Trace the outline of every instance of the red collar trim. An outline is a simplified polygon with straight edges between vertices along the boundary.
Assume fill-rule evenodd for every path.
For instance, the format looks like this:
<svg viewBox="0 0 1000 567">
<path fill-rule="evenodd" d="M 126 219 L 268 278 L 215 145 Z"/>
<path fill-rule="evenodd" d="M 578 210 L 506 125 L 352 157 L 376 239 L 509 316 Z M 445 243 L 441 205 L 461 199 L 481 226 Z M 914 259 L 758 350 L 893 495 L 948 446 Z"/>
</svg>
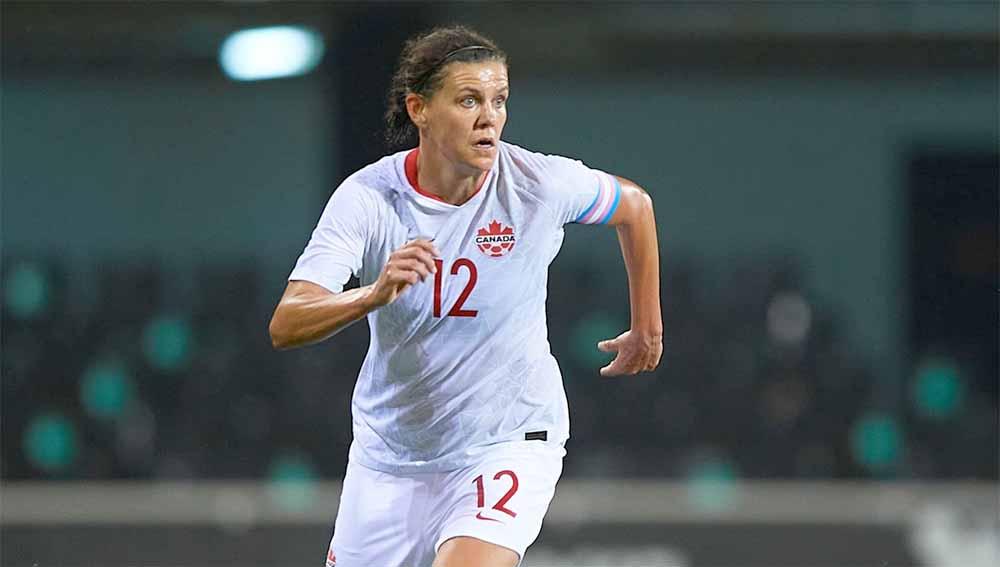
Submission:
<svg viewBox="0 0 1000 567">
<path fill-rule="evenodd" d="M 454 206 L 453 204 L 449 203 L 440 197 L 421 188 L 418 181 L 418 167 L 417 163 L 419 154 L 419 147 L 409 152 L 405 157 L 404 166 L 405 175 L 412 188 L 419 194 L 437 201 Z M 487 173 L 482 179 L 479 185 L 469 199 L 475 196 L 482 188 L 489 176 Z"/>
<path fill-rule="evenodd" d="M 412 188 L 419 194 L 432 199 L 442 202 L 446 202 L 438 196 L 424 190 L 419 186 L 418 177 L 418 170 L 417 161 L 419 154 L 419 148 L 416 148 L 408 153 L 405 159 L 404 166 L 406 176 Z"/>
</svg>

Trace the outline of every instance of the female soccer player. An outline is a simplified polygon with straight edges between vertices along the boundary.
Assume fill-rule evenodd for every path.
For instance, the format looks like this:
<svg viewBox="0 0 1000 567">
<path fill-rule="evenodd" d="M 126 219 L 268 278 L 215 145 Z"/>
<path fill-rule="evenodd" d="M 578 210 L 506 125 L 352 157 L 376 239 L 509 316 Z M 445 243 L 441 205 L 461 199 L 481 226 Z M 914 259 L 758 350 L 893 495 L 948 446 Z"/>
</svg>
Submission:
<svg viewBox="0 0 1000 567">
<path fill-rule="evenodd" d="M 415 132 L 418 147 L 389 155 L 351 175 L 335 190 L 293 271 L 269 327 L 274 346 L 283 349 L 319 342 L 365 316 L 371 328 L 371 343 L 357 381 L 352 402 L 353 440 L 327 567 L 515 567 L 538 534 L 561 472 L 569 430 L 567 405 L 560 372 L 547 341 L 545 306 L 548 267 L 560 247 L 566 222 L 616 226 L 628 274 L 631 309 L 631 329 L 596 346 L 617 356 L 599 372 L 605 377 L 651 370 L 658 365 L 662 350 L 656 229 L 651 199 L 638 185 L 563 157 L 538 153 L 501 141 L 509 93 L 506 56 L 492 41 L 464 27 L 447 27 L 414 38 L 405 45 L 389 97 L 388 138 L 398 141 Z M 361 287 L 343 292 L 343 286 L 353 272 L 360 279 Z"/>
</svg>

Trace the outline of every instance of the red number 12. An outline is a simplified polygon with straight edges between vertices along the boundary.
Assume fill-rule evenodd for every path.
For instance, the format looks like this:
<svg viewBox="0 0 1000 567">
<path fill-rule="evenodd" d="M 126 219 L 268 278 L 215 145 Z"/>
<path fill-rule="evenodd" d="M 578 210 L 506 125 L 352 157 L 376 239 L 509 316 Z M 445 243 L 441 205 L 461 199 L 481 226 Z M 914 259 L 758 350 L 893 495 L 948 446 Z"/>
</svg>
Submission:
<svg viewBox="0 0 1000 567">
<path fill-rule="evenodd" d="M 510 477 L 512 484 L 509 490 L 505 493 L 503 497 L 492 506 L 493 509 L 506 514 L 512 517 L 516 517 L 517 513 L 505 507 L 508 501 L 511 499 L 518 489 L 519 483 L 516 474 L 511 470 L 503 470 L 494 475 L 493 480 L 499 480 L 505 476 Z M 480 509 L 485 506 L 485 496 L 484 479 L 483 475 L 479 475 L 474 479 L 477 489 L 477 505 Z"/>
<path fill-rule="evenodd" d="M 448 312 L 446 316 L 457 317 L 477 317 L 478 310 L 462 309 L 463 304 L 468 298 L 476 284 L 478 276 L 476 266 L 472 260 L 465 258 L 459 258 L 451 266 L 450 275 L 457 275 L 460 268 L 465 267 L 469 270 L 469 278 L 463 290 L 455 303 Z M 443 259 L 434 259 L 436 270 L 434 277 L 433 317 L 441 317 L 441 300 L 443 276 Z"/>
</svg>

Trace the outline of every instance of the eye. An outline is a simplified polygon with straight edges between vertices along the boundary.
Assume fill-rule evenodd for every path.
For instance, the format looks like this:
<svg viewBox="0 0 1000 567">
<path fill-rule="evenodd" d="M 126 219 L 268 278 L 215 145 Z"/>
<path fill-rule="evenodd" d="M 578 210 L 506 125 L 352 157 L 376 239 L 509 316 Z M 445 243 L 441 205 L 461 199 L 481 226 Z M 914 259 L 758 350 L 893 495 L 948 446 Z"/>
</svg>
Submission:
<svg viewBox="0 0 1000 567">
<path fill-rule="evenodd" d="M 475 98 L 471 96 L 465 96 L 460 101 L 460 105 L 466 108 L 471 108 L 475 106 L 476 102 Z"/>
<path fill-rule="evenodd" d="M 498 107 L 503 107 L 507 101 L 507 97 L 503 95 L 502 95 L 500 96 L 499 96 L 495 99 L 494 104 Z"/>
</svg>

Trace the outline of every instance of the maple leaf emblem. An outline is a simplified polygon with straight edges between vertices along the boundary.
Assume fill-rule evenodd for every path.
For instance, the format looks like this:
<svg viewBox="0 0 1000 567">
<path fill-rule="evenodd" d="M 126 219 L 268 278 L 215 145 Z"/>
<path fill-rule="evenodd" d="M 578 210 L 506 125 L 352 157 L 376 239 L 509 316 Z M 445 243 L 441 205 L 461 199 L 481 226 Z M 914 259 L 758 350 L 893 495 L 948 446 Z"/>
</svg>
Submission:
<svg viewBox="0 0 1000 567">
<path fill-rule="evenodd" d="M 475 243 L 481 252 L 490 257 L 500 257 L 512 250 L 516 242 L 514 231 L 513 227 L 506 226 L 494 219 L 484 228 L 479 228 L 474 238 Z"/>
</svg>

